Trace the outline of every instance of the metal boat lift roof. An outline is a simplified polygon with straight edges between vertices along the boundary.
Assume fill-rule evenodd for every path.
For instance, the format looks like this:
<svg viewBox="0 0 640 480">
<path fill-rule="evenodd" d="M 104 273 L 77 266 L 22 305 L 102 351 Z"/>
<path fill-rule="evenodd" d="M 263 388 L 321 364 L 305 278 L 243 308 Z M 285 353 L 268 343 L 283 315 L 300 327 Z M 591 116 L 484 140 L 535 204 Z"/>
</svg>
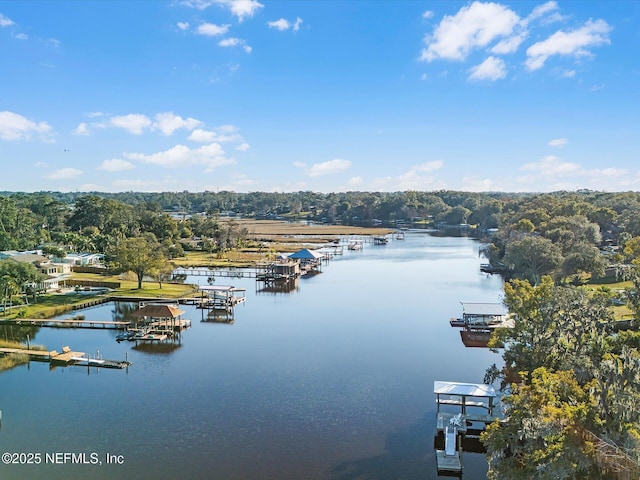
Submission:
<svg viewBox="0 0 640 480">
<path fill-rule="evenodd" d="M 498 303 L 489 303 L 467 302 L 461 302 L 463 309 L 463 314 L 469 316 L 473 315 L 480 316 L 502 316 L 507 315 L 508 311 L 502 304 Z"/>
<path fill-rule="evenodd" d="M 485 384 L 461 383 L 457 382 L 434 381 L 434 394 L 443 395 L 451 395 L 469 397 L 493 398 L 497 396 L 495 389 L 492 386 Z"/>
<path fill-rule="evenodd" d="M 233 286 L 215 285 L 211 285 L 213 286 L 199 286 L 199 290 L 203 291 L 220 292 L 225 291 L 223 292 L 236 291 L 246 291 L 246 289 L 242 288 L 237 288 Z"/>
</svg>

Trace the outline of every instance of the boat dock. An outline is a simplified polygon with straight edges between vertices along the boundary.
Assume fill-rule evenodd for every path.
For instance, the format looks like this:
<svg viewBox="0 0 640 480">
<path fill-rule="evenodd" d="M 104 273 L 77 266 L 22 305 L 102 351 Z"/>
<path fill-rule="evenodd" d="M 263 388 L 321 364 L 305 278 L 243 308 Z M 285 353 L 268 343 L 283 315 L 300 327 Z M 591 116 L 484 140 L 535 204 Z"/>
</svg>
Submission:
<svg viewBox="0 0 640 480">
<path fill-rule="evenodd" d="M 240 278 L 255 278 L 257 274 L 256 269 L 250 267 L 242 268 L 227 268 L 215 269 L 192 267 L 194 268 L 178 268 L 174 271 L 174 275 L 182 275 L 204 277 L 212 278 L 217 277 Z"/>
<path fill-rule="evenodd" d="M 74 328 L 105 329 L 125 330 L 132 322 L 124 321 L 106 321 L 79 319 L 74 318 L 64 319 L 33 319 L 19 318 L 17 319 L 6 319 L 0 320 L 0 324 L 25 325 L 37 326 L 41 327 Z"/>
<path fill-rule="evenodd" d="M 97 356 L 94 359 L 83 352 L 76 352 L 67 346 L 63 346 L 61 354 L 55 350 L 50 351 L 40 350 L 13 348 L 0 348 L 0 355 L 16 354 L 27 355 L 30 360 L 48 362 L 52 365 L 58 365 L 69 366 L 73 365 L 84 366 L 91 366 L 107 368 L 125 368 L 132 364 L 127 361 L 120 361 L 103 359 Z"/>
<path fill-rule="evenodd" d="M 434 381 L 434 390 L 437 408 L 435 452 L 438 472 L 461 474 L 463 467 L 462 461 L 463 441 L 465 437 L 479 438 L 480 433 L 497 418 L 494 414 L 496 393 L 491 385 L 453 382 Z M 455 411 L 444 411 L 446 407 Z"/>
<path fill-rule="evenodd" d="M 233 311 L 234 307 L 246 301 L 245 293 L 247 289 L 231 286 L 203 286 L 199 287 L 203 296 L 193 299 L 199 308 L 214 310 L 221 310 L 229 312 Z"/>
</svg>

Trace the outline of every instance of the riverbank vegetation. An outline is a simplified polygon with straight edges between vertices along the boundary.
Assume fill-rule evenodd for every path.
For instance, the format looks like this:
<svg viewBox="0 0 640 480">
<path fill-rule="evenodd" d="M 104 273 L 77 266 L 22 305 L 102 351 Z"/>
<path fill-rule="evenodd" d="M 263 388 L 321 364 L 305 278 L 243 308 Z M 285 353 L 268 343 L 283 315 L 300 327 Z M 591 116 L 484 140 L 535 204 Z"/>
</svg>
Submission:
<svg viewBox="0 0 640 480">
<path fill-rule="evenodd" d="M 10 353 L 5 355 L 0 356 L 0 372 L 6 371 L 23 364 L 28 363 L 29 359 L 29 356 L 23 353 Z M 45 347 L 41 345 L 27 345 L 16 342 L 4 340 L 0 340 L 0 348 L 23 349 L 27 349 L 45 351 Z"/>
<path fill-rule="evenodd" d="M 482 241 L 482 251 L 492 271 L 499 271 L 511 282 L 505 285 L 505 302 L 515 319 L 515 328 L 499 332 L 494 341 L 503 344 L 504 367 L 488 369 L 487 381 L 500 380 L 506 394 L 507 415 L 503 422 L 492 424 L 484 436 L 492 478 L 615 478 L 616 468 L 640 477 L 636 470 L 640 457 L 640 335 L 637 328 L 640 315 L 640 192 L 611 193 L 588 191 L 529 193 L 415 192 L 270 193 L 188 192 L 93 194 L 45 192 L 0 194 L 0 251 L 38 249 L 57 262 L 72 252 L 97 253 L 104 256 L 104 275 L 73 273 L 76 280 L 120 282 L 113 295 L 181 296 L 190 287 L 170 283 L 175 266 L 246 266 L 273 259 L 277 253 L 331 242 L 343 235 L 380 235 L 402 228 L 437 228 L 449 234 L 474 236 Z M 4 307 L 14 303 L 45 304 L 40 285 L 44 277 L 33 265 L 17 268 L 12 260 L 0 260 L 0 301 Z"/>
<path fill-rule="evenodd" d="M 543 276 L 538 285 L 533 286 L 526 280 L 515 280 L 505 284 L 505 302 L 514 318 L 515 328 L 501 330 L 491 341 L 505 345 L 503 353 L 504 366 L 499 370 L 495 365 L 488 370 L 485 381 L 500 380 L 507 394 L 504 400 L 506 415 L 504 419 L 489 426 L 482 437 L 488 451 L 489 477 L 493 479 L 555 479 L 638 478 L 640 471 L 640 333 L 635 329 L 618 330 L 606 296 L 598 291 L 570 285 L 556 285 L 550 276 Z M 618 470 L 629 476 L 617 477 Z"/>
</svg>

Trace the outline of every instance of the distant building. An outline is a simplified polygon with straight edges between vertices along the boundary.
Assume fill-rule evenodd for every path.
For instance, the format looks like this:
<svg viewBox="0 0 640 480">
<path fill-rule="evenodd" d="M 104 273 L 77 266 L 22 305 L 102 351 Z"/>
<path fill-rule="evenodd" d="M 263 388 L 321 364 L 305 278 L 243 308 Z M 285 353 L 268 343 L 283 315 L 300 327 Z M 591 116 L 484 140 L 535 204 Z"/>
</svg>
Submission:
<svg viewBox="0 0 640 480">
<path fill-rule="evenodd" d="M 73 266 L 98 266 L 104 264 L 104 255 L 95 253 L 67 253 L 67 255 L 63 258 L 59 262 L 69 264 Z"/>
</svg>

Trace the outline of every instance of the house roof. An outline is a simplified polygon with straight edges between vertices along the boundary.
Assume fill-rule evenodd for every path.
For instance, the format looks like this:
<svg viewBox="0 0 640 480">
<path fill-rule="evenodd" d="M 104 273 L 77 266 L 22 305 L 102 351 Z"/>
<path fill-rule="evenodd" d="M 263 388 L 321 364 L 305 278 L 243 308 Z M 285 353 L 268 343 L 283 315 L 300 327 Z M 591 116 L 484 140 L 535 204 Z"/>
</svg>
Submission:
<svg viewBox="0 0 640 480">
<path fill-rule="evenodd" d="M 46 257 L 41 255 L 29 253 L 19 253 L 21 254 L 12 255 L 7 258 L 21 263 L 33 263 L 31 264 L 40 263 L 44 263 L 50 260 Z"/>
<path fill-rule="evenodd" d="M 294 259 L 319 259 L 323 257 L 324 256 L 320 253 L 307 249 L 303 249 L 289 255 L 289 258 Z"/>
<path fill-rule="evenodd" d="M 179 316 L 186 312 L 177 307 L 172 305 L 146 305 L 135 312 L 134 311 L 132 315 L 140 317 L 163 318 L 174 318 Z"/>
</svg>

